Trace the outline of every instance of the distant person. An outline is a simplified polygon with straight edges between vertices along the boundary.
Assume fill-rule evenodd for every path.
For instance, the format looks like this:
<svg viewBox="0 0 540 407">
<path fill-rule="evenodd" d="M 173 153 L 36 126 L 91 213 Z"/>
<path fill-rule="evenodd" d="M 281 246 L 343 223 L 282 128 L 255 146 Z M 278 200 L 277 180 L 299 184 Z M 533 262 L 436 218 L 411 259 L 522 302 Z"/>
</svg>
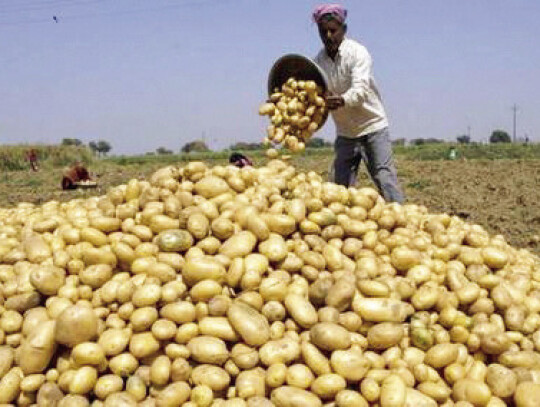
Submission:
<svg viewBox="0 0 540 407">
<path fill-rule="evenodd" d="M 251 160 L 246 156 L 240 153 L 235 152 L 230 155 L 229 159 L 229 163 L 236 166 L 241 168 L 247 166 L 252 166 L 253 164 Z"/>
<path fill-rule="evenodd" d="M 455 147 L 451 147 L 448 154 L 448 159 L 451 160 L 455 160 L 457 157 L 457 151 Z"/>
<path fill-rule="evenodd" d="M 32 148 L 26 152 L 26 157 L 30 164 L 32 171 L 37 172 L 38 170 L 38 156 L 36 150 Z"/>
<path fill-rule="evenodd" d="M 349 186 L 356 185 L 358 169 L 363 157 L 373 181 L 386 201 L 403 202 L 404 196 L 400 187 L 393 159 L 387 117 L 373 76 L 371 56 L 363 45 L 345 36 L 347 29 L 346 19 L 347 11 L 341 4 L 327 4 L 316 7 L 313 13 L 313 19 L 317 23 L 320 37 L 324 46 L 315 59 L 327 75 L 329 92 L 325 100 L 336 125 L 337 135 L 334 146 L 335 158 L 330 173 L 330 179 L 339 184 Z"/>
<path fill-rule="evenodd" d="M 80 162 L 76 162 L 76 163 L 69 167 L 64 170 L 61 185 L 64 190 L 74 189 L 77 187 L 77 183 L 83 181 L 90 181 L 91 179 L 90 175 L 88 171 Z"/>
</svg>

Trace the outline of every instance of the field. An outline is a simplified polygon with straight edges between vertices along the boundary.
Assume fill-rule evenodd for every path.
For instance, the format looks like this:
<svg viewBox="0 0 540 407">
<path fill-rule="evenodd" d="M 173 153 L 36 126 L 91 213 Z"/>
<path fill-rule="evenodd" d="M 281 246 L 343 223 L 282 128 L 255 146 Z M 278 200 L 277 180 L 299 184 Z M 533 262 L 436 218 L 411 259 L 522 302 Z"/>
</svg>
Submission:
<svg viewBox="0 0 540 407">
<path fill-rule="evenodd" d="M 540 245 L 537 241 L 540 231 L 540 145 L 475 146 L 459 147 L 459 160 L 451 161 L 444 159 L 449 146 L 428 145 L 415 147 L 397 147 L 395 151 L 400 180 L 407 196 L 408 202 L 425 205 L 432 212 L 447 212 L 483 226 L 491 233 L 504 235 L 511 244 L 520 247 L 526 247 L 540 255 Z M 89 165 L 89 169 L 98 178 L 99 187 L 91 190 L 62 191 L 60 187 L 62 168 L 56 164 L 45 161 L 38 173 L 32 173 L 28 169 L 8 170 L 4 168 L 0 176 L 0 206 L 12 206 L 24 201 L 38 204 L 51 200 L 65 201 L 73 198 L 105 193 L 110 186 L 123 183 L 134 177 L 144 177 L 166 164 L 186 162 L 191 159 L 204 160 L 211 164 L 223 164 L 227 162 L 228 153 L 203 153 L 190 155 L 116 157 L 108 159 L 94 159 Z M 313 170 L 325 175 L 332 157 L 332 150 L 310 150 L 307 154 L 293 157 L 291 161 L 299 170 Z M 249 152 L 258 166 L 267 160 L 261 152 Z M 361 185 L 371 185 L 364 170 L 359 181 Z"/>
</svg>

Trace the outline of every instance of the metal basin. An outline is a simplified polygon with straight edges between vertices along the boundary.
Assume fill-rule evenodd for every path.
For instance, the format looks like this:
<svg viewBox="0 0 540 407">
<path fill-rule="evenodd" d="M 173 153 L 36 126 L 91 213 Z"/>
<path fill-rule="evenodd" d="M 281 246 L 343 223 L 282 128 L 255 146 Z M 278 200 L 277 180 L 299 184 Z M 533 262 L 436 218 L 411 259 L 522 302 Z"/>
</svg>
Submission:
<svg viewBox="0 0 540 407">
<path fill-rule="evenodd" d="M 269 97 L 273 93 L 275 88 L 280 88 L 291 76 L 298 80 L 312 80 L 322 87 L 324 94 L 328 89 L 328 81 L 325 73 L 320 66 L 311 59 L 302 55 L 296 54 L 287 54 L 278 59 L 271 68 L 268 79 L 268 93 Z M 328 113 L 326 113 L 318 129 L 323 127 L 328 117 Z"/>
</svg>

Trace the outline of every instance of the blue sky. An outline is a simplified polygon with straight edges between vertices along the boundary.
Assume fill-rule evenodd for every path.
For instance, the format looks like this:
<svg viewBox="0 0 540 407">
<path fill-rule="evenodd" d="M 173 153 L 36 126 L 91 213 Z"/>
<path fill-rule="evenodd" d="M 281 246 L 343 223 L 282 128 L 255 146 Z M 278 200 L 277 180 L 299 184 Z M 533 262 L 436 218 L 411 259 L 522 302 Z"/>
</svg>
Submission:
<svg viewBox="0 0 540 407">
<path fill-rule="evenodd" d="M 104 139 L 110 141 L 116 154 L 144 153 L 162 146 L 178 151 L 186 141 L 204 137 L 212 148 L 223 148 L 237 141 L 257 142 L 263 138 L 268 119 L 257 116 L 258 106 L 265 98 L 267 76 L 272 63 L 283 54 L 293 52 L 313 56 L 321 46 L 315 26 L 309 16 L 317 1 L 289 0 L 0 0 L 0 144 L 24 142 L 56 143 L 65 137 L 76 137 L 86 141 Z M 540 33 L 540 2 L 533 0 L 410 0 L 358 1 L 343 1 L 349 10 L 349 36 L 366 45 L 374 60 L 375 75 L 389 115 L 392 138 L 436 137 L 451 140 L 470 129 L 473 140 L 485 141 L 493 130 L 499 128 L 512 132 L 512 104 L 518 104 L 517 136 L 540 142 L 540 48 L 537 43 Z M 333 124 L 330 119 L 318 135 L 330 140 L 335 136 Z"/>
</svg>

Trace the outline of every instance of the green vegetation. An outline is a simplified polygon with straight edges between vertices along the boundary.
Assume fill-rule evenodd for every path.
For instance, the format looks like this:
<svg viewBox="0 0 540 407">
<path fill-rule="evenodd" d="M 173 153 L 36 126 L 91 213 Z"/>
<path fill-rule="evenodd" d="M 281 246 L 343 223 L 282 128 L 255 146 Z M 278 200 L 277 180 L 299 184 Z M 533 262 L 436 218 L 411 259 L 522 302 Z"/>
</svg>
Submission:
<svg viewBox="0 0 540 407">
<path fill-rule="evenodd" d="M 200 140 L 196 140 L 187 143 L 182 147 L 181 152 L 185 153 L 210 151 L 210 150 L 204 141 Z"/>
<path fill-rule="evenodd" d="M 100 155 L 105 156 L 106 156 L 108 152 L 112 149 L 112 147 L 109 142 L 102 140 L 98 140 L 100 141 L 91 141 L 88 145 L 92 151 L 98 155 L 98 158 Z"/>
<path fill-rule="evenodd" d="M 411 146 L 394 146 L 394 154 L 400 158 L 411 160 L 443 160 L 447 159 L 450 148 L 453 147 L 457 150 L 458 159 L 462 158 L 470 160 L 487 160 L 510 159 L 540 159 L 540 144 L 497 143 L 493 144 L 484 144 L 472 143 L 466 144 L 444 143 L 438 143 L 436 144 L 426 144 Z"/>
<path fill-rule="evenodd" d="M 511 142 L 511 138 L 509 134 L 505 131 L 501 130 L 497 130 L 493 131 L 489 139 L 490 143 L 509 143 Z"/>
<path fill-rule="evenodd" d="M 12 146 L 0 146 L 0 171 L 11 171 L 28 170 L 30 166 L 27 156 L 28 152 L 32 150 L 36 152 L 38 167 L 47 167 L 51 168 L 65 166 L 71 164 L 77 160 L 85 164 L 92 162 L 92 152 L 85 146 L 64 145 L 60 146 L 52 145 L 16 145 Z"/>
</svg>

